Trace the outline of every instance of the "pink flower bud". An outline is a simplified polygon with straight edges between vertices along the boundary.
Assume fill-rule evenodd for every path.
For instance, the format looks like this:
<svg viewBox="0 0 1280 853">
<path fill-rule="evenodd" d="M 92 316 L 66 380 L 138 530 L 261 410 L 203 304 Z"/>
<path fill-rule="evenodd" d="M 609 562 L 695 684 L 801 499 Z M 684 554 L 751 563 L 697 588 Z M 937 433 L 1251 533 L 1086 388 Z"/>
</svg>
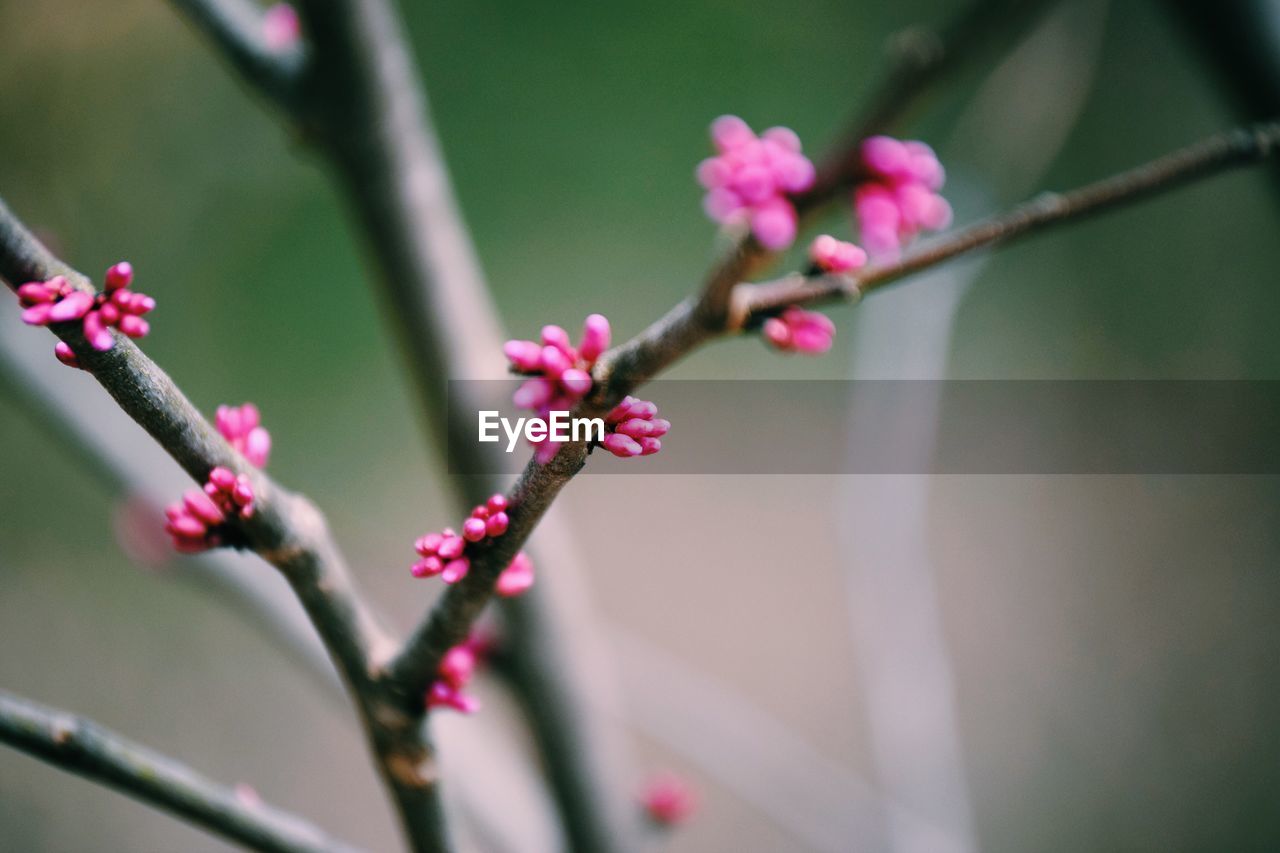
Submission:
<svg viewBox="0 0 1280 853">
<path fill-rule="evenodd" d="M 74 352 L 69 345 L 62 341 L 58 341 L 55 345 L 55 357 L 62 363 L 70 367 L 81 368 L 78 357 Z"/>
<path fill-rule="evenodd" d="M 235 487 L 236 483 L 236 476 L 230 469 L 220 466 L 212 468 L 208 476 L 208 481 L 218 489 L 224 491 L 229 491 Z"/>
<path fill-rule="evenodd" d="M 301 23 L 297 11 L 287 3 L 276 3 L 264 12 L 262 20 L 262 34 L 264 42 L 269 50 L 277 52 L 285 50 L 297 43 L 301 35 Z"/>
<path fill-rule="evenodd" d="M 53 303 L 39 303 L 22 311 L 21 318 L 26 325 L 41 326 L 46 325 L 50 320 L 50 316 L 52 311 L 55 306 Z"/>
<path fill-rule="evenodd" d="M 797 222 L 795 210 L 787 201 L 780 199 L 773 199 L 755 208 L 751 218 L 752 233 L 762 246 L 771 251 L 780 251 L 790 246 L 796 236 Z"/>
<path fill-rule="evenodd" d="M 436 555 L 444 537 L 441 533 L 428 533 L 418 539 L 415 543 L 415 550 L 424 557 Z"/>
<path fill-rule="evenodd" d="M 601 314 L 590 314 L 584 322 L 581 344 L 579 348 L 579 356 L 589 364 L 593 364 L 604 351 L 611 345 L 611 328 L 608 320 Z"/>
<path fill-rule="evenodd" d="M 454 535 L 446 535 L 441 542 L 437 552 L 440 557 L 445 560 L 453 560 L 461 556 L 465 548 L 465 540 L 461 537 Z"/>
<path fill-rule="evenodd" d="M 570 368 L 571 362 L 568 356 L 558 347 L 551 345 L 543 346 L 541 357 L 541 369 L 550 377 L 559 379 L 565 370 Z"/>
<path fill-rule="evenodd" d="M 57 293 L 49 288 L 43 282 L 30 282 L 20 286 L 16 292 L 23 307 L 29 307 L 37 304 L 54 302 L 57 298 Z"/>
<path fill-rule="evenodd" d="M 658 452 L 662 449 L 661 441 L 657 438 L 649 436 L 637 439 L 641 449 L 641 455 L 645 456 L 654 454 Z"/>
<path fill-rule="evenodd" d="M 810 247 L 810 256 L 815 265 L 826 272 L 839 273 L 850 271 L 865 265 L 867 258 L 866 253 L 854 244 L 838 240 L 830 235 L 821 235 L 814 240 Z"/>
<path fill-rule="evenodd" d="M 499 511 L 491 516 L 487 521 L 485 529 L 486 534 L 491 537 L 496 537 L 505 533 L 509 525 L 509 517 L 505 512 Z"/>
<path fill-rule="evenodd" d="M 258 426 L 250 430 L 245 439 L 243 452 L 250 463 L 260 468 L 265 467 L 268 460 L 271 448 L 271 436 L 265 428 Z"/>
<path fill-rule="evenodd" d="M 504 597 L 515 597 L 528 589 L 534 584 L 534 572 L 533 563 L 524 551 L 518 553 L 511 563 L 499 576 L 497 580 L 495 590 L 498 595 Z"/>
<path fill-rule="evenodd" d="M 504 511 L 508 508 L 509 504 L 508 500 L 504 494 L 496 493 L 488 499 L 487 506 L 491 512 L 499 512 Z"/>
<path fill-rule="evenodd" d="M 477 518 L 468 518 L 463 525 L 463 538 L 470 542 L 477 542 L 485 538 L 486 532 L 486 525 L 485 521 Z"/>
<path fill-rule="evenodd" d="M 470 567 L 470 562 L 468 558 L 464 557 L 459 557 L 446 563 L 441 574 L 441 579 L 448 584 L 452 584 L 462 580 L 468 574 Z"/>
<path fill-rule="evenodd" d="M 747 123 L 740 118 L 730 115 L 718 117 L 711 125 L 711 139 L 722 152 L 732 150 L 755 141 L 755 135 Z"/>
<path fill-rule="evenodd" d="M 651 435 L 653 430 L 653 425 L 651 421 L 638 418 L 631 418 L 619 424 L 616 428 L 616 432 L 638 439 L 642 437 Z"/>
<path fill-rule="evenodd" d="M 554 391 L 554 385 L 547 379 L 540 377 L 536 377 L 525 380 L 513 395 L 513 403 L 519 408 L 536 410 L 540 409 L 548 403 Z"/>
<path fill-rule="evenodd" d="M 641 445 L 628 436 L 617 433 L 611 433 L 605 436 L 602 446 L 615 456 L 626 458 L 640 455 L 642 451 Z"/>
<path fill-rule="evenodd" d="M 540 370 L 542 347 L 532 341 L 516 340 L 508 340 L 504 346 L 504 353 L 508 359 L 517 370 L 523 372 L 531 372 Z"/>
<path fill-rule="evenodd" d="M 119 319 L 118 327 L 122 333 L 131 338 L 138 338 L 145 337 L 149 332 L 149 326 L 148 322 L 135 315 L 125 315 Z"/>
<path fill-rule="evenodd" d="M 541 337 L 544 347 L 549 346 L 558 349 L 567 359 L 572 360 L 573 350 L 568 333 L 565 329 L 557 325 L 546 325 L 541 332 Z"/>
<path fill-rule="evenodd" d="M 791 332 L 789 326 L 779 318 L 775 317 L 765 320 L 761 332 L 767 341 L 780 350 L 787 350 L 791 348 Z"/>
<path fill-rule="evenodd" d="M 472 509 L 470 516 L 471 518 L 476 519 L 487 520 L 490 515 L 490 511 L 487 505 L 478 505 Z"/>
<path fill-rule="evenodd" d="M 183 506 L 193 516 L 208 525 L 217 525 L 225 522 L 226 518 L 221 509 L 215 504 L 211 498 L 202 491 L 197 489 L 190 489 L 183 494 Z"/>
<path fill-rule="evenodd" d="M 114 345 L 114 339 L 109 331 L 102 323 L 99 312 L 95 311 L 90 311 L 83 317 L 83 332 L 90 345 L 96 350 L 103 352 L 110 350 Z"/>
<path fill-rule="evenodd" d="M 593 383 L 592 377 L 585 371 L 575 368 L 568 368 L 561 374 L 560 379 L 562 386 L 573 395 L 580 398 L 585 395 L 591 390 Z"/>
<path fill-rule="evenodd" d="M 696 793 L 685 781 L 671 774 L 663 774 L 650 780 L 646 785 L 641 795 L 641 803 L 649 819 L 659 826 L 670 827 L 686 821 L 696 812 L 698 804 Z"/>
<path fill-rule="evenodd" d="M 671 421 L 660 418 L 655 418 L 650 421 L 651 429 L 649 435 L 654 438 L 658 438 L 666 434 L 671 429 Z"/>
<path fill-rule="evenodd" d="M 469 683 L 474 673 L 476 662 L 475 652 L 464 643 L 451 648 L 442 656 L 438 669 L 438 673 L 447 684 L 456 689 L 461 689 Z"/>
<path fill-rule="evenodd" d="M 115 264 L 106 271 L 104 289 L 109 293 L 129 286 L 133 279 L 134 272 L 130 262 L 124 261 Z"/>
<path fill-rule="evenodd" d="M 427 556 L 413 564 L 411 571 L 412 575 L 417 578 L 422 578 L 433 577 L 440 574 L 444 568 L 444 564 L 437 556 Z"/>
</svg>

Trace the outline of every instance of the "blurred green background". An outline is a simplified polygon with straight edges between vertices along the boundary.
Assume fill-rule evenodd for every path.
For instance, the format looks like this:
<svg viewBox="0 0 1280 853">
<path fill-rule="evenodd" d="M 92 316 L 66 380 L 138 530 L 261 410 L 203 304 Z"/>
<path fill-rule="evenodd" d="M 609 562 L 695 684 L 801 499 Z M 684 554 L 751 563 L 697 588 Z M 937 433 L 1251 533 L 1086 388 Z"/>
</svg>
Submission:
<svg viewBox="0 0 1280 853">
<path fill-rule="evenodd" d="M 321 503 L 365 586 L 402 626 L 426 606 L 405 574 L 412 537 L 451 518 L 345 211 L 317 160 L 285 135 L 163 1 L 0 0 L 0 196 L 77 268 L 96 272 L 125 257 L 160 304 L 145 349 L 206 413 L 225 402 L 257 401 L 275 438 L 272 474 Z M 1280 842 L 1280 655 L 1276 484 L 1264 479 L 1182 478 L 942 478 L 934 492 L 930 540 L 955 672 L 967 777 L 981 848 L 996 851 L 1274 849 Z M 465 212 L 508 329 L 521 334 L 603 310 L 620 336 L 635 332 L 693 288 L 715 247 L 692 176 L 712 117 L 733 111 L 759 127 L 785 123 L 819 151 L 875 82 L 887 36 L 908 23 L 943 20 L 956 3 L 727 2 L 509 4 L 482 1 L 402 3 Z M 190 590 L 128 564 L 111 538 L 112 501 L 8 398 L 0 401 L 0 686 L 95 717 L 224 781 L 249 780 L 267 798 L 375 850 L 395 844 L 389 817 L 350 722 L 241 621 Z M 564 500 L 588 554 L 636 552 L 634 558 L 592 561 L 591 587 L 603 614 L 736 686 L 846 767 L 871 776 L 858 677 L 840 593 L 832 478 L 593 478 L 573 483 Z M 960 308 L 950 358 L 950 375 L 989 378 L 1277 378 L 1279 371 L 1275 174 L 1245 170 L 1013 247 L 990 262 Z M 1235 123 L 1225 98 L 1159 2 L 1112 2 L 1090 97 L 1042 185 L 1060 189 L 1121 169 Z M 15 850 L 222 850 L 201 833 L 8 751 L 0 751 L 0 848 Z M 704 789 L 704 813 L 671 841 L 671 850 L 795 849 L 796 840 L 677 756 L 639 737 L 641 766 L 681 768 Z M 844 334 L 826 359 L 781 359 L 748 338 L 714 346 L 677 367 L 676 377 L 836 378 L 848 375 L 853 309 L 833 310 Z M 911 136 L 942 142 L 981 77 L 967 74 L 912 125 Z M 981 186 L 987 177 L 942 147 L 954 180 Z M 641 553 L 652 531 L 672 531 L 661 558 Z M 625 484 L 627 513 L 598 512 Z"/>
</svg>

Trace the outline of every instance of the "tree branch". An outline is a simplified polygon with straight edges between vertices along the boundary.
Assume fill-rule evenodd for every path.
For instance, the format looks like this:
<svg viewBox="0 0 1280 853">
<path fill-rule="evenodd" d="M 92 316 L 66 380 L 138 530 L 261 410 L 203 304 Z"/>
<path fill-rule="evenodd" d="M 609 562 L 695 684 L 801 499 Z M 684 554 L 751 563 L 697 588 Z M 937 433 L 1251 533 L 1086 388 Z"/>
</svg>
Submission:
<svg viewBox="0 0 1280 853">
<path fill-rule="evenodd" d="M 354 851 L 352 847 L 327 836 L 323 831 L 301 818 L 266 805 L 244 803 L 233 791 L 215 784 L 183 764 L 156 753 L 86 719 L 36 703 L 0 689 L 0 741 L 59 768 L 102 783 L 232 841 L 257 849 L 277 853 L 319 853 L 323 851 Z"/>
<path fill-rule="evenodd" d="M 863 295 L 963 253 L 1008 242 L 1039 230 L 1126 205 L 1226 170 L 1254 164 L 1275 154 L 1280 145 L 1280 122 L 1268 122 L 1219 134 L 1135 168 L 1065 193 L 1044 193 L 1012 210 L 993 216 L 913 249 L 897 262 L 874 266 L 855 274 L 811 277 L 795 275 L 762 284 L 742 284 L 735 290 L 735 325 L 746 327 L 786 307 L 836 299 L 856 299 Z"/>
<path fill-rule="evenodd" d="M 218 45 L 221 53 L 240 74 L 255 88 L 289 112 L 296 111 L 300 83 L 307 60 L 306 49 L 301 42 L 282 48 L 272 48 L 265 38 L 264 13 L 261 7 L 249 0 L 171 0 L 196 29 Z"/>
<path fill-rule="evenodd" d="M 975 249 L 1006 243 L 1020 236 L 1171 189 L 1230 168 L 1258 162 L 1280 148 L 1280 122 L 1224 133 L 1129 171 L 1064 194 L 1045 194 L 1030 202 L 922 246 L 897 263 L 874 267 L 858 276 L 793 276 L 762 284 L 738 284 L 732 294 L 733 309 L 719 328 L 707 326 L 696 299 L 687 299 L 634 338 L 603 355 L 595 367 L 596 388 L 574 416 L 599 417 L 624 396 L 708 340 L 741 329 L 786 306 L 857 296 Z M 512 493 L 509 530 L 474 555 L 468 577 L 449 589 L 391 666 L 392 678 L 410 686 L 430 679 L 443 652 L 462 640 L 492 592 L 493 581 L 519 549 L 555 497 L 585 462 L 587 450 L 581 442 L 564 444 L 552 462 L 542 467 L 531 459 Z"/>
<path fill-rule="evenodd" d="M 129 416 L 147 431 L 198 482 L 203 483 L 214 466 L 223 466 L 250 478 L 256 499 L 254 516 L 234 522 L 248 547 L 278 568 L 290 584 L 353 695 L 378 768 L 422 850 L 446 849 L 434 781 L 434 757 L 417 720 L 404 715 L 383 676 L 382 665 L 398 645 L 362 600 L 321 513 L 309 500 L 284 490 L 235 451 L 200 414 L 164 372 L 126 338 L 117 334 L 113 349 L 100 353 L 87 345 L 77 323 L 53 326 L 52 330 L 76 351 L 80 364 L 94 376 Z M 63 275 L 78 289 L 92 293 L 92 284 L 82 275 L 52 256 L 0 201 L 0 275 L 15 289 L 20 283 Z"/>
</svg>

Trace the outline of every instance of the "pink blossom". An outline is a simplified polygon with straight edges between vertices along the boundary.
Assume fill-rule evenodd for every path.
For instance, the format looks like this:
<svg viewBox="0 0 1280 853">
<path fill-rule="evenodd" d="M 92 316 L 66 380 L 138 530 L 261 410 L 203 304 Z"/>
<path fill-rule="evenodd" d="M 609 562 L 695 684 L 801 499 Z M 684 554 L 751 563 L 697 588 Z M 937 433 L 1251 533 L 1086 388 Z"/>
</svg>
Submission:
<svg viewBox="0 0 1280 853">
<path fill-rule="evenodd" d="M 641 794 L 640 800 L 647 816 L 654 824 L 665 827 L 670 827 L 685 822 L 696 812 L 698 805 L 698 797 L 693 788 L 681 778 L 673 774 L 665 773 L 654 777 L 647 782 Z"/>
<path fill-rule="evenodd" d="M 611 339 L 610 323 L 602 314 L 592 314 L 586 318 L 579 344 L 576 348 L 572 345 L 568 332 L 560 326 L 549 325 L 542 328 L 541 343 L 525 340 L 510 340 L 504 346 L 504 353 L 510 362 L 513 372 L 530 377 L 513 394 L 513 403 L 519 408 L 532 411 L 545 420 L 552 411 L 569 411 L 590 392 L 593 386 L 591 371 L 601 354 L 608 349 Z M 535 444 L 536 457 L 540 464 L 548 463 L 558 451 L 560 445 L 549 438 Z"/>
<path fill-rule="evenodd" d="M 801 152 L 801 141 L 793 131 L 782 127 L 771 128 L 758 137 L 743 120 L 734 116 L 722 116 L 714 121 L 711 127 L 712 140 L 719 153 L 698 165 L 697 180 L 708 191 L 703 202 L 704 209 L 711 219 L 722 224 L 745 222 L 761 246 L 774 251 L 785 249 L 795 240 L 797 226 L 797 213 L 789 195 L 808 190 L 814 184 L 815 172 L 813 165 Z"/>
<path fill-rule="evenodd" d="M 265 10 L 262 21 L 262 35 L 268 49 L 279 52 L 289 48 L 298 42 L 301 34 L 300 20 L 297 11 L 287 3 L 278 3 Z"/>
<path fill-rule="evenodd" d="M 417 578 L 440 577 L 445 583 L 452 584 L 464 579 L 471 568 L 471 557 L 467 552 L 468 546 L 477 545 L 487 538 L 494 538 L 506 532 L 510 522 L 507 512 L 509 501 L 503 494 L 494 494 L 485 503 L 474 508 L 463 524 L 461 534 L 451 528 L 425 534 L 415 541 L 414 547 L 420 558 L 410 567 L 411 574 Z"/>
<path fill-rule="evenodd" d="M 651 455 L 660 451 L 662 447 L 661 439 L 670 429 L 671 425 L 668 420 L 657 417 L 658 408 L 655 404 L 628 395 L 605 416 L 606 434 L 600 446 L 619 458 Z"/>
<path fill-rule="evenodd" d="M 787 308 L 778 316 L 767 319 L 763 324 L 762 333 L 765 340 L 779 350 L 785 352 L 798 352 L 817 355 L 829 351 L 833 344 L 836 330 L 833 322 L 825 315 L 792 306 Z"/>
<path fill-rule="evenodd" d="M 491 646 L 490 642 L 479 634 L 473 633 L 467 640 L 449 649 L 442 657 L 437 669 L 437 678 L 427 691 L 425 702 L 428 708 L 445 707 L 469 714 L 480 710 L 480 703 L 472 696 L 463 692 L 473 678 L 478 665 Z"/>
<path fill-rule="evenodd" d="M 533 563 L 526 553 L 522 551 L 515 556 L 511 563 L 499 576 L 497 580 L 495 590 L 498 595 L 504 597 L 514 597 L 520 595 L 531 587 L 535 580 Z"/>
<path fill-rule="evenodd" d="M 854 244 L 839 240 L 829 235 L 821 235 L 812 242 L 809 252 L 811 260 L 820 270 L 830 273 L 842 273 L 852 271 L 865 265 L 867 258 L 866 252 Z"/>
<path fill-rule="evenodd" d="M 260 425 L 260 412 L 253 403 L 246 403 L 238 407 L 223 405 L 218 407 L 215 418 L 215 424 L 220 434 L 255 467 L 263 468 L 267 463 L 271 448 L 271 438 L 269 432 Z"/>
<path fill-rule="evenodd" d="M 197 553 L 224 544 L 226 540 L 224 526 L 230 518 L 246 519 L 252 517 L 255 507 L 255 498 L 251 484 L 245 475 L 236 475 L 229 469 L 220 466 L 212 469 L 203 490 L 192 489 L 184 493 L 182 500 L 167 507 L 165 513 L 167 521 L 165 529 L 171 536 L 175 549 L 182 553 Z"/>
<path fill-rule="evenodd" d="M 945 171 L 930 146 L 918 141 L 902 141 L 885 136 L 875 136 L 864 141 L 861 150 L 863 161 L 872 177 L 858 186 L 854 194 L 854 208 L 863 244 L 873 256 L 891 260 L 899 255 L 902 248 L 923 230 L 936 231 L 948 227 L 952 217 L 950 205 L 938 193 L 945 181 Z"/>
<path fill-rule="evenodd" d="M 20 286 L 17 291 L 22 310 L 22 320 L 29 325 L 46 325 L 80 321 L 83 333 L 90 346 L 99 351 L 111 350 L 115 341 L 109 329 L 115 328 L 130 338 L 140 338 L 149 334 L 149 324 L 141 317 L 154 309 L 156 304 L 154 298 L 129 290 L 134 271 L 128 262 L 120 262 L 107 269 L 103 293 L 93 294 L 78 290 L 62 275 L 43 282 L 29 282 Z M 62 343 L 55 346 L 55 356 L 67 366 L 80 367 L 79 359 L 69 345 Z"/>
</svg>

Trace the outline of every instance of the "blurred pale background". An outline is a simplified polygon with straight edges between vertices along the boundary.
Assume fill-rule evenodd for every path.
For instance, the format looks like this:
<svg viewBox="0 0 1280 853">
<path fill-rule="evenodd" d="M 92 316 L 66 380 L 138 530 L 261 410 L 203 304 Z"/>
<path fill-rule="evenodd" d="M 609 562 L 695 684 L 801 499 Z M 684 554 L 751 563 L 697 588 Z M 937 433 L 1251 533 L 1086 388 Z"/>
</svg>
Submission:
<svg viewBox="0 0 1280 853">
<path fill-rule="evenodd" d="M 84 271 L 128 257 L 160 304 L 146 349 L 207 413 L 221 402 L 257 401 L 276 440 L 272 473 L 322 504 L 365 586 L 400 626 L 423 610 L 429 592 L 406 577 L 412 537 L 451 519 L 339 201 L 317 164 L 289 141 L 163 1 L 0 0 L 0 196 Z M 932 562 L 960 756 L 960 845 L 995 851 L 1274 849 L 1280 842 L 1280 639 L 1276 482 L 1261 478 L 969 478 L 932 480 L 920 545 Z M 954 4 L 945 2 L 756 4 L 664 1 L 642 4 L 403 3 L 460 195 L 507 326 L 517 333 L 602 310 L 629 335 L 688 292 L 711 256 L 713 236 L 692 177 L 711 117 L 734 111 L 760 127 L 786 123 L 819 150 L 873 83 L 887 35 L 910 22 L 940 20 Z M 240 619 L 191 589 L 129 564 L 111 537 L 112 501 L 9 398 L 0 398 L 0 686 L 89 715 L 227 782 L 241 781 L 358 844 L 393 849 L 392 823 L 351 720 Z M 739 693 L 848 776 L 885 783 L 868 710 L 866 604 L 846 606 L 851 489 L 842 477 L 583 477 L 563 497 L 589 561 L 591 591 L 604 619 Z M 991 259 L 959 303 L 937 375 L 991 378 L 1277 378 L 1279 369 L 1275 175 L 1253 169 L 1020 245 Z M 1041 185 L 1059 189 L 1123 168 L 1236 122 L 1225 98 L 1158 2 L 1111 3 L 1088 91 Z M 149 808 L 0 749 L 0 848 L 15 850 L 217 850 L 220 844 Z M 676 748 L 636 732 L 637 767 L 678 769 L 703 790 L 701 815 L 670 838 L 671 851 L 789 850 L 815 847 Z M 1006 197 L 983 147 L 998 146 L 1001 121 L 954 124 L 981 80 L 969 74 L 911 130 L 942 145 L 963 219 Z M 677 377 L 840 378 L 866 368 L 853 365 L 856 309 L 837 309 L 838 350 L 819 360 L 780 359 L 752 339 L 719 344 L 678 366 Z M 1053 104 L 1059 90 L 1033 84 L 1027 104 Z M 852 835 L 843 850 L 881 849 Z M 105 405 L 90 388 L 84 406 Z"/>
</svg>

